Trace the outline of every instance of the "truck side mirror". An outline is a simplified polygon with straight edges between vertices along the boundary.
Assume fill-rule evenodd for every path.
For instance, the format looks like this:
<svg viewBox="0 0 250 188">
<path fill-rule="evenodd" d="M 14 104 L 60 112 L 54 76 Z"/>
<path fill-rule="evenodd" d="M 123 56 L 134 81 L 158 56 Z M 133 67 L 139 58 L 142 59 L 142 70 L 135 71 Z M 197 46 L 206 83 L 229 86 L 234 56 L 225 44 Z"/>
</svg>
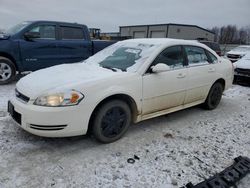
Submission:
<svg viewBox="0 0 250 188">
<path fill-rule="evenodd" d="M 25 34 L 24 32 L 24 37 L 28 40 L 37 39 L 35 38 L 40 38 L 40 33 L 38 32 L 26 32 Z"/>
</svg>

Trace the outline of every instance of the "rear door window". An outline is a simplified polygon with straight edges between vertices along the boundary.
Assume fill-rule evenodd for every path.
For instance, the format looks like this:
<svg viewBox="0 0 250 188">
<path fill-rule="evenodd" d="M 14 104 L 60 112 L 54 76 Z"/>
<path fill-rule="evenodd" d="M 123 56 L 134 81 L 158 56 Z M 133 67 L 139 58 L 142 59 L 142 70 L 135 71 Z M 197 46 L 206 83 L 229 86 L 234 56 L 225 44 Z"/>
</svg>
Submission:
<svg viewBox="0 0 250 188">
<path fill-rule="evenodd" d="M 61 36 L 62 39 L 65 40 L 80 40 L 84 39 L 84 32 L 82 28 L 78 27 L 72 27 L 64 26 L 60 26 Z"/>
<path fill-rule="evenodd" d="M 206 51 L 208 56 L 209 62 L 210 63 L 217 63 L 218 61 L 217 57 L 212 54 L 211 52 L 207 51 Z"/>
<path fill-rule="evenodd" d="M 204 64 L 208 64 L 209 61 L 205 51 L 203 48 L 194 46 L 186 46 L 184 47 L 186 52 L 189 65 L 192 66 Z"/>
</svg>

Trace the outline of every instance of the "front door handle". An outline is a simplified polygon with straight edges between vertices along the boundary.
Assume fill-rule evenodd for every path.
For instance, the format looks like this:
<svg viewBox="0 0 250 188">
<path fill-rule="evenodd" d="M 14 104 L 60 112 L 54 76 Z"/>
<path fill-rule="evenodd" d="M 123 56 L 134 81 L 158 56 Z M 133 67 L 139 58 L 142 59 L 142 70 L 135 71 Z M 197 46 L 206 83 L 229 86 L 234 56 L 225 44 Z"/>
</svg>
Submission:
<svg viewBox="0 0 250 188">
<path fill-rule="evenodd" d="M 184 73 L 179 73 L 177 76 L 177 78 L 185 78 L 186 76 L 186 74 Z"/>
</svg>

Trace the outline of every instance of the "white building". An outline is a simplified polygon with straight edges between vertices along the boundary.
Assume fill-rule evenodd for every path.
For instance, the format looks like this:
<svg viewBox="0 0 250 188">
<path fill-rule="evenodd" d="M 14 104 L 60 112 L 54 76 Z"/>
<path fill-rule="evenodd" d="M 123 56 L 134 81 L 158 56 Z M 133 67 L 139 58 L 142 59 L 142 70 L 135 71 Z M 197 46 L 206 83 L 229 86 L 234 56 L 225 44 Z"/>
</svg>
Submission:
<svg viewBox="0 0 250 188">
<path fill-rule="evenodd" d="M 169 23 L 171 24 L 165 24 L 145 25 L 140 25 L 124 26 L 120 26 L 120 36 L 122 37 L 137 38 L 170 38 L 183 39 L 194 40 L 199 39 L 203 39 L 211 41 L 214 41 L 215 34 L 212 32 L 208 30 L 201 27 L 195 25 L 175 24 Z"/>
</svg>

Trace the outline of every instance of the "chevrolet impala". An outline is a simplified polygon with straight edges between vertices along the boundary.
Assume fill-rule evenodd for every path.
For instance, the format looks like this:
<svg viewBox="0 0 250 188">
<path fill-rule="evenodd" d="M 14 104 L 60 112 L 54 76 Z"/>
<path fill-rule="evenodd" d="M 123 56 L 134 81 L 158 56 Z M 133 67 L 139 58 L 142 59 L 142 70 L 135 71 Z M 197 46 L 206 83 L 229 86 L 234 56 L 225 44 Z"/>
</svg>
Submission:
<svg viewBox="0 0 250 188">
<path fill-rule="evenodd" d="M 194 41 L 171 39 L 132 39 L 119 42 L 110 46 L 84 61 L 79 63 L 59 65 L 34 72 L 22 78 L 16 85 L 16 97 L 8 103 L 8 111 L 21 128 L 33 134 L 46 137 L 63 137 L 83 135 L 89 132 L 99 141 L 106 143 L 112 142 L 122 137 L 128 129 L 131 124 L 155 117 L 201 104 L 205 108 L 211 110 L 215 109 L 221 101 L 223 91 L 231 86 L 233 78 L 233 67 L 230 61 L 219 56 L 204 44 Z"/>
</svg>

